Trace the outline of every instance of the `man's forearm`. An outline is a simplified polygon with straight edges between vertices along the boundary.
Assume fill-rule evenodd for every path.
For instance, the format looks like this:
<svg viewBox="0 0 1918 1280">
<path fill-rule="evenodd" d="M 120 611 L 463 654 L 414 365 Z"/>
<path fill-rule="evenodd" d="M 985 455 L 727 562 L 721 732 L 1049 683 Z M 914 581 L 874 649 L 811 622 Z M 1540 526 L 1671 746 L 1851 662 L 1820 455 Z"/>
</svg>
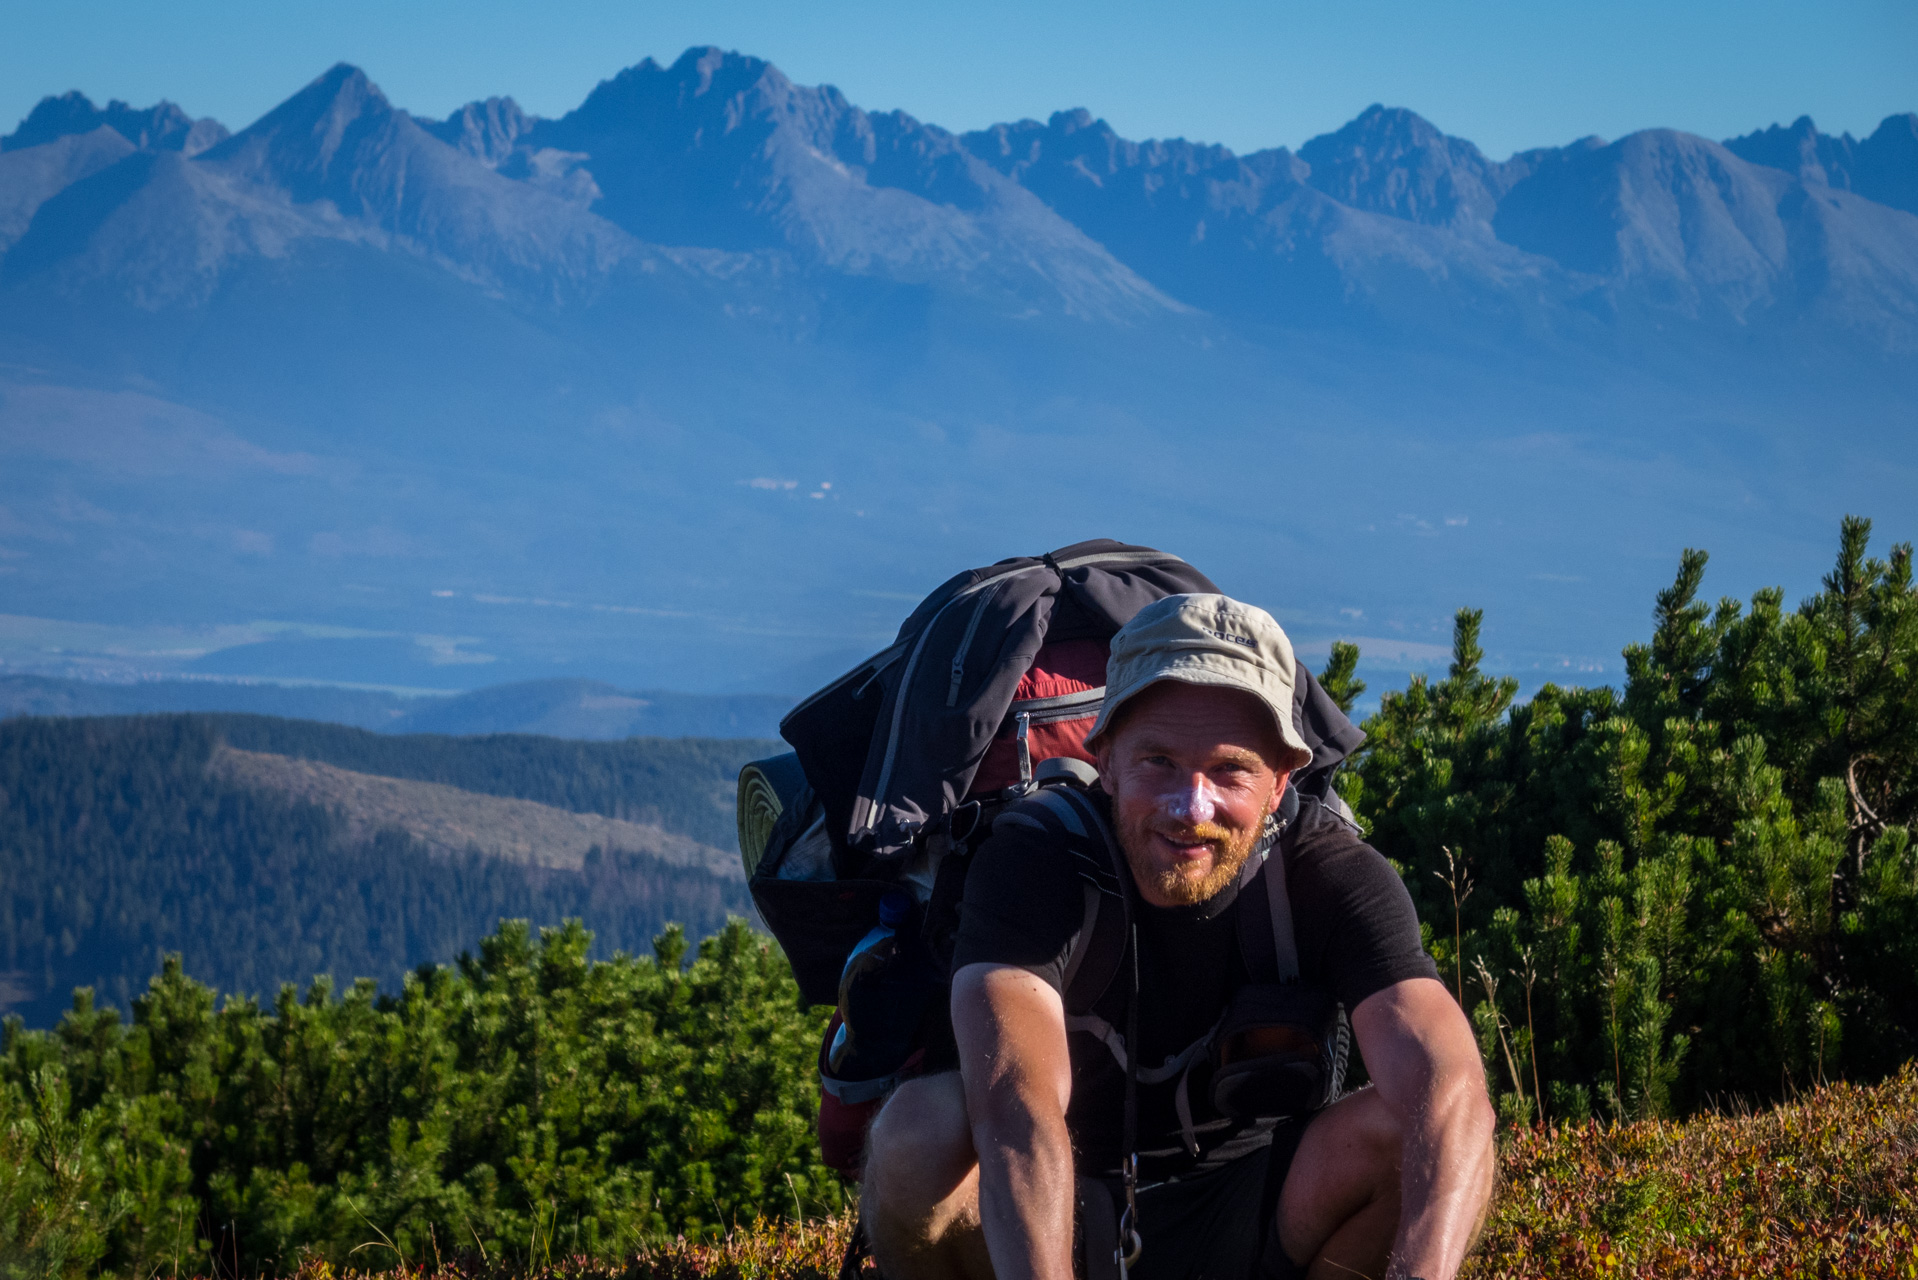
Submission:
<svg viewBox="0 0 1918 1280">
<path fill-rule="evenodd" d="M 1415 1113 L 1404 1137 L 1400 1227 L 1388 1276 L 1393 1279 L 1448 1280 L 1455 1275 L 1481 1226 L 1495 1177 L 1494 1117 L 1483 1090 L 1473 1082 L 1455 1078 L 1442 1090 L 1436 1090 Z"/>
<path fill-rule="evenodd" d="M 1073 1156 L 1065 1119 L 1071 1081 L 1062 1002 L 1056 990 L 1023 968 L 969 964 L 954 975 L 952 1010 L 969 1122 L 978 1163 L 980 1223 L 996 1280 L 1072 1280 Z"/>
<path fill-rule="evenodd" d="M 1019 1097 L 1023 1091 L 1011 1090 L 1012 1096 L 992 1097 L 982 1109 L 985 1114 L 973 1124 L 974 1143 L 979 1157 L 979 1199 L 982 1227 L 997 1280 L 1071 1280 L 1073 1272 L 1071 1253 L 1074 1183 L 1073 1159 L 1068 1131 L 1053 1099 Z"/>
<path fill-rule="evenodd" d="M 1471 1026 L 1449 991 L 1434 978 L 1405 979 L 1361 1002 L 1353 1012 L 1354 1031 L 1381 1098 L 1397 1117 L 1400 1140 L 1399 1226 L 1387 1275 L 1393 1280 L 1453 1280 L 1482 1223 L 1493 1185 L 1495 1117 L 1486 1092 L 1483 1068 Z"/>
</svg>

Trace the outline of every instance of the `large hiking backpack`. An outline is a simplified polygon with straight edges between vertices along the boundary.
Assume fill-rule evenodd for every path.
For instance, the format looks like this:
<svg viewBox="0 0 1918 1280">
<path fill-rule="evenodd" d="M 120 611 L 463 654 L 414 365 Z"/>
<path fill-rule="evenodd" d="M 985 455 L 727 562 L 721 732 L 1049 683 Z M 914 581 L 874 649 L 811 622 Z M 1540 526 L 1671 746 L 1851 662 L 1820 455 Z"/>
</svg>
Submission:
<svg viewBox="0 0 1918 1280">
<path fill-rule="evenodd" d="M 936 590 L 906 619 L 894 644 L 803 701 L 784 718 L 779 729 L 794 752 L 749 764 L 741 773 L 738 804 L 741 847 L 756 908 L 785 951 L 806 1001 L 834 1005 L 846 957 L 876 923 L 882 898 L 905 888 L 918 906 L 916 937 L 931 951 L 930 973 L 946 976 L 968 857 L 1007 809 L 1049 788 L 1080 786 L 1093 777 L 1083 743 L 1102 703 L 1104 659 L 1111 637 L 1145 605 L 1171 594 L 1218 591 L 1207 577 L 1175 555 L 1099 539 L 958 574 Z M 1343 809 L 1328 784 L 1333 770 L 1364 738 L 1302 666 L 1295 684 L 1294 721 L 1314 759 L 1292 776 L 1295 794 Z M 864 1138 L 860 1123 L 897 1077 L 841 1083 L 822 1070 L 822 1140 L 829 1162 L 851 1173 Z M 937 1058 L 950 1039 L 943 1000 L 931 999 L 921 1040 L 924 1051 Z"/>
</svg>

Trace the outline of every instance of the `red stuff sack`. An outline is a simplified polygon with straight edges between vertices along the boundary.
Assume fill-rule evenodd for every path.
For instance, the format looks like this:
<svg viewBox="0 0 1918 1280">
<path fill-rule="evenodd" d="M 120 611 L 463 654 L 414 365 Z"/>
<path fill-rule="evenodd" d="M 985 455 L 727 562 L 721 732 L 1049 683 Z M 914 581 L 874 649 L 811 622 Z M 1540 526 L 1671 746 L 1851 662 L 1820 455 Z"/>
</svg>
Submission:
<svg viewBox="0 0 1918 1280">
<path fill-rule="evenodd" d="M 1036 654 L 1032 666 L 1021 679 L 1000 729 L 985 753 L 967 796 L 972 799 L 989 797 L 1021 781 L 1016 735 L 1017 717 L 1023 712 L 1029 716 L 1028 744 L 1030 760 L 1035 767 L 1046 759 L 1065 757 L 1093 763 L 1093 757 L 1084 744 L 1102 705 L 1110 646 L 1107 640 L 1082 639 L 1045 643 Z"/>
</svg>

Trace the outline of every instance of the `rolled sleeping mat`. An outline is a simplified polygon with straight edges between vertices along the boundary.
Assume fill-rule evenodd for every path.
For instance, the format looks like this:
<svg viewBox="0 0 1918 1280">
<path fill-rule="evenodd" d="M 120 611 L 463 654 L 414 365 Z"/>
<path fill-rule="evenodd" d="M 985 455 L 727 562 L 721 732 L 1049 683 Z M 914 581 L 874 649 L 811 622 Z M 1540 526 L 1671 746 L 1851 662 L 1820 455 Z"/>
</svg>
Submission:
<svg viewBox="0 0 1918 1280">
<path fill-rule="evenodd" d="M 738 840 L 746 873 L 749 879 L 754 875 L 769 843 L 777 820 L 805 785 L 805 777 L 795 752 L 747 763 L 742 769 L 738 781 L 736 804 Z"/>
</svg>

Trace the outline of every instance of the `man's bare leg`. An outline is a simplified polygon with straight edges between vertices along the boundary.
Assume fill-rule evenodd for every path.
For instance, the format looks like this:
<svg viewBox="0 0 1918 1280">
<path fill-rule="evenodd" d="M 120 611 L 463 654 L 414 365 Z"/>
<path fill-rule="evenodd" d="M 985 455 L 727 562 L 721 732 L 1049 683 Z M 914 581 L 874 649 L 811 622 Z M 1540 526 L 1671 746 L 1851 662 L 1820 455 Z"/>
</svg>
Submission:
<svg viewBox="0 0 1918 1280">
<path fill-rule="evenodd" d="M 956 1071 L 905 1082 L 893 1093 L 870 1128 L 861 1194 L 861 1215 L 882 1274 L 916 1280 L 992 1280 L 993 1273 L 980 1223 L 977 1165 L 960 1076 Z"/>
<path fill-rule="evenodd" d="M 1377 1280 L 1385 1275 L 1400 1217 L 1402 1131 L 1398 1121 L 1376 1092 L 1369 1088 L 1350 1094 L 1313 1119 L 1304 1133 L 1281 1194 L 1278 1211 L 1280 1242 L 1295 1261 L 1305 1260 L 1309 1280 L 1348 1280 L 1361 1275 Z"/>
<path fill-rule="evenodd" d="M 861 1196 L 863 1218 L 882 1273 L 928 1280 L 991 1280 L 992 1271 L 979 1221 L 977 1167 L 959 1077 L 952 1073 L 910 1081 L 895 1092 L 872 1126 Z M 1399 1220 L 1402 1134 L 1396 1118 L 1371 1089 L 1349 1095 L 1310 1122 L 1290 1168 L 1278 1210 L 1280 1241 L 1292 1259 L 1307 1259 L 1309 1280 L 1350 1280 L 1354 1276 L 1383 1277 Z"/>
</svg>

